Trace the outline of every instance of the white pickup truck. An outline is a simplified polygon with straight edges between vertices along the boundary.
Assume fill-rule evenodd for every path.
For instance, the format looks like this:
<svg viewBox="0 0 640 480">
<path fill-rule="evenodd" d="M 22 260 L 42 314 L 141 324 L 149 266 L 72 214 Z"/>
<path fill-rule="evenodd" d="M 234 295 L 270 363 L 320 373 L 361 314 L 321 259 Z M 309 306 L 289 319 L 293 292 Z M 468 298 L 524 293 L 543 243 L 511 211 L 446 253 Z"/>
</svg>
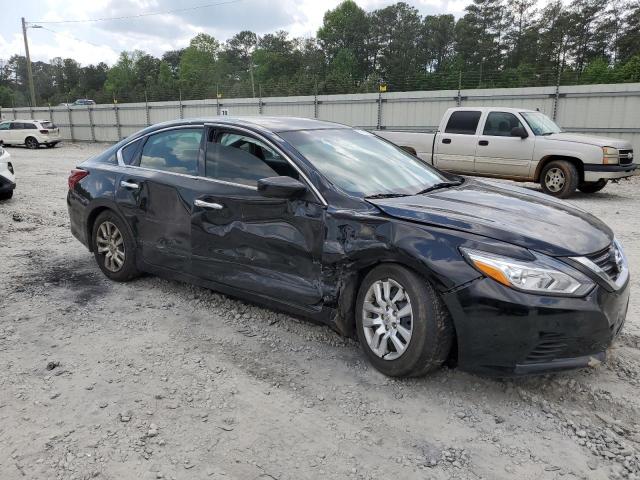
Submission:
<svg viewBox="0 0 640 480">
<path fill-rule="evenodd" d="M 467 108 L 460 107 L 447 109 L 436 134 L 380 130 L 375 133 L 442 170 L 461 174 L 483 176 L 523 181 L 539 182 L 545 192 L 564 199 L 577 189 L 586 193 L 593 193 L 603 189 L 609 180 L 624 178 L 633 175 L 637 166 L 633 162 L 632 144 L 624 140 L 563 132 L 551 119 L 541 112 L 523 109 L 495 107 Z"/>
</svg>

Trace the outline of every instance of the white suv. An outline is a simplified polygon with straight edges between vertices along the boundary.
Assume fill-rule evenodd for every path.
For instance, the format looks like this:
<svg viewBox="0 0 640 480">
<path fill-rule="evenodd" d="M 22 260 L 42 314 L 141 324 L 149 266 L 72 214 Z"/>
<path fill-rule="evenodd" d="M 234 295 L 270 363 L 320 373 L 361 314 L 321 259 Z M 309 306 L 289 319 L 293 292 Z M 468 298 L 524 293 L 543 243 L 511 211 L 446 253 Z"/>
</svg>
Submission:
<svg viewBox="0 0 640 480">
<path fill-rule="evenodd" d="M 31 149 L 36 149 L 41 145 L 45 145 L 50 148 L 54 146 L 61 141 L 59 129 L 50 120 L 11 120 L 0 123 L 0 141 L 7 145 L 15 145 L 22 144 Z"/>
<path fill-rule="evenodd" d="M 6 200 L 11 198 L 16 185 L 13 167 L 10 161 L 10 154 L 5 150 L 0 142 L 0 200 Z"/>
</svg>

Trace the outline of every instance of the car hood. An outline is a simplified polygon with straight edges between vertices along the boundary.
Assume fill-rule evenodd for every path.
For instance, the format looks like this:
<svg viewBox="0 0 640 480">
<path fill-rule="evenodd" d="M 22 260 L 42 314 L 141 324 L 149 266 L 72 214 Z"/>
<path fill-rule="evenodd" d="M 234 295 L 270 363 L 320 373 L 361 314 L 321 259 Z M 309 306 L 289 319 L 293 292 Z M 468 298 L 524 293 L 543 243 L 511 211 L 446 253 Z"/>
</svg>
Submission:
<svg viewBox="0 0 640 480">
<path fill-rule="evenodd" d="M 616 138 L 604 137 L 599 137 L 574 133 L 563 132 L 561 133 L 557 133 L 545 136 L 546 139 L 551 140 L 565 141 L 593 145 L 601 147 L 608 146 L 620 149 L 631 149 L 632 147 L 631 143 L 626 140 Z"/>
<path fill-rule="evenodd" d="M 467 179 L 462 186 L 436 190 L 426 194 L 395 198 L 368 200 L 389 216 L 416 222 L 473 233 L 513 244 L 552 256 L 580 256 L 593 253 L 605 248 L 613 241 L 613 234 L 610 228 L 594 216 L 565 202 L 540 193 L 511 185 L 471 179 Z"/>
</svg>

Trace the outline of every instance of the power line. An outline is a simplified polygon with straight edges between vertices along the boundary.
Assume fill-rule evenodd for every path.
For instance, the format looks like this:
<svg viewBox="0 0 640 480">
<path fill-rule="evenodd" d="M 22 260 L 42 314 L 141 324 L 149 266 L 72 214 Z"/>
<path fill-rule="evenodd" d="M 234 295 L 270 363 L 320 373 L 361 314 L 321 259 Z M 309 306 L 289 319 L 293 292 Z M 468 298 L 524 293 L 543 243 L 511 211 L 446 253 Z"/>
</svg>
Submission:
<svg viewBox="0 0 640 480">
<path fill-rule="evenodd" d="M 195 6 L 169 10 L 165 11 L 144 13 L 133 15 L 114 17 L 107 17 L 91 19 L 75 20 L 45 21 L 33 21 L 28 24 L 54 24 L 77 23 L 86 23 L 129 19 L 177 13 L 212 7 L 237 3 L 244 0 L 227 0 L 229 1 L 205 4 Z"/>
<path fill-rule="evenodd" d="M 81 39 L 67 32 L 60 32 L 46 27 L 42 27 L 42 29 L 46 30 L 58 36 L 63 36 L 81 42 L 89 44 L 95 47 L 103 47 L 100 45 L 98 45 L 89 41 Z"/>
</svg>

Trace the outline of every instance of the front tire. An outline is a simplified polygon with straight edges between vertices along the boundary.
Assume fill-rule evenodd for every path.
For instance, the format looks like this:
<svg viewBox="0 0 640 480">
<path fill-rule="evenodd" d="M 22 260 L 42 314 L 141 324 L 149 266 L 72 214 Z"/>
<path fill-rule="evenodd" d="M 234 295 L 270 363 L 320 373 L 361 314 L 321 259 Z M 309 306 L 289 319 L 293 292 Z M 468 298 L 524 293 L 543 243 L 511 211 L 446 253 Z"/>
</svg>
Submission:
<svg viewBox="0 0 640 480">
<path fill-rule="evenodd" d="M 558 198 L 566 198 L 575 192 L 578 185 L 579 177 L 578 171 L 575 165 L 565 160 L 555 160 L 547 164 L 542 170 L 540 180 L 541 185 L 544 192 Z"/>
<path fill-rule="evenodd" d="M 608 182 L 606 179 L 601 179 L 595 182 L 584 182 L 579 185 L 578 188 L 581 192 L 589 194 L 598 192 L 606 186 Z"/>
<path fill-rule="evenodd" d="M 113 211 L 105 211 L 99 215 L 93 225 L 92 238 L 92 245 L 95 259 L 99 267 L 106 276 L 114 281 L 125 282 L 137 277 L 140 273 L 136 267 L 135 250 L 135 243 L 123 221 Z"/>
<path fill-rule="evenodd" d="M 356 324 L 359 341 L 367 357 L 374 367 L 385 375 L 396 377 L 421 376 L 440 367 L 447 358 L 453 341 L 453 326 L 449 315 L 441 299 L 427 280 L 408 269 L 396 264 L 385 264 L 377 267 L 367 274 L 360 287 L 356 302 Z"/>
<path fill-rule="evenodd" d="M 9 191 L 2 193 L 0 193 L 0 200 L 8 200 L 12 198 L 13 196 L 14 191 L 13 190 L 9 190 Z"/>
<path fill-rule="evenodd" d="M 26 148 L 31 149 L 35 149 L 39 148 L 39 143 L 36 138 L 32 137 L 27 137 L 25 140 L 25 144 Z"/>
</svg>

